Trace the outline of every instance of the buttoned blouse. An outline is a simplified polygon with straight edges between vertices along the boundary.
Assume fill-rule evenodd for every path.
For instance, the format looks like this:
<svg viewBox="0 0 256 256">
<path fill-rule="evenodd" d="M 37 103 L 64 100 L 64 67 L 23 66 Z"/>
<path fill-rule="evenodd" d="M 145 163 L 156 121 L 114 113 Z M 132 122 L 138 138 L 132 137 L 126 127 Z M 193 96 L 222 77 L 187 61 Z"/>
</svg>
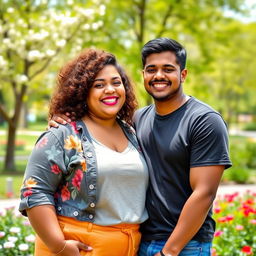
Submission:
<svg viewBox="0 0 256 256">
<path fill-rule="evenodd" d="M 66 125 L 59 125 L 59 128 L 51 128 L 42 134 L 37 141 L 33 150 L 29 158 L 24 177 L 23 185 L 21 189 L 21 200 L 19 208 L 20 212 L 26 216 L 26 209 L 41 205 L 55 205 L 57 215 L 61 215 L 75 218 L 81 221 L 93 222 L 95 215 L 95 207 L 97 203 L 98 190 L 97 185 L 97 167 L 96 156 L 91 138 L 87 129 L 83 121 L 80 120 Z M 118 120 L 119 124 L 127 137 L 140 154 L 142 154 L 139 147 L 133 128 L 121 120 Z"/>
</svg>

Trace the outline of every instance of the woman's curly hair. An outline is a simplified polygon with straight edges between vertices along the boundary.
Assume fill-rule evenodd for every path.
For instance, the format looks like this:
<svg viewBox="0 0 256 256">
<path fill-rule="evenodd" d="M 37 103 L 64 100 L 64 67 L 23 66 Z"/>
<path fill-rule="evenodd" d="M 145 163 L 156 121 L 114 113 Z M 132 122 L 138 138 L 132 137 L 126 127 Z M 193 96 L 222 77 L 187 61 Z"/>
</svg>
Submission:
<svg viewBox="0 0 256 256">
<path fill-rule="evenodd" d="M 92 86 L 94 80 L 98 73 L 107 65 L 114 65 L 121 77 L 126 93 L 126 100 L 118 115 L 120 119 L 125 121 L 130 124 L 132 123 L 132 117 L 137 106 L 137 103 L 132 85 L 130 80 L 121 66 L 117 62 L 115 56 L 102 50 L 88 49 L 83 52 L 75 59 L 67 63 L 59 72 L 56 89 L 51 99 L 49 109 L 49 116 L 50 120 L 54 115 L 69 113 L 77 120 L 80 119 L 87 114 L 88 110 L 86 106 L 86 99 L 87 99 L 89 90 Z"/>
</svg>

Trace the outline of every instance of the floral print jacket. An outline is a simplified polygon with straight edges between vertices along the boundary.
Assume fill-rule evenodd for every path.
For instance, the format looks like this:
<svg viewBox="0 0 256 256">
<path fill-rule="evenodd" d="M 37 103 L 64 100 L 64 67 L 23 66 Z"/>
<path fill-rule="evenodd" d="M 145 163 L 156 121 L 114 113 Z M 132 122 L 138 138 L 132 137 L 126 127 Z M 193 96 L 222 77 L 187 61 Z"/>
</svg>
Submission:
<svg viewBox="0 0 256 256">
<path fill-rule="evenodd" d="M 56 209 L 56 214 L 76 218 L 77 220 L 93 222 L 97 200 L 97 168 L 96 157 L 90 136 L 82 120 L 65 125 L 60 125 L 59 128 L 52 128 L 45 132 L 39 137 L 30 157 L 26 169 L 23 184 L 21 191 L 21 200 L 19 209 L 23 215 L 26 215 L 26 209 L 41 205 L 54 205 Z M 130 142 L 141 152 L 133 129 L 125 123 L 119 120 L 119 123 Z"/>
</svg>

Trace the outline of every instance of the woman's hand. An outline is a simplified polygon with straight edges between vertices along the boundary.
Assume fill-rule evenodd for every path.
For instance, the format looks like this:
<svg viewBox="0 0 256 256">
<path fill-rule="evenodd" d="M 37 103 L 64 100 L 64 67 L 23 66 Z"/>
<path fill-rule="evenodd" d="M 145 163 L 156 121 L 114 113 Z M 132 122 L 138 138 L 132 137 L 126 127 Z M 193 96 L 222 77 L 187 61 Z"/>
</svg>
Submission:
<svg viewBox="0 0 256 256">
<path fill-rule="evenodd" d="M 81 250 L 87 251 L 91 251 L 92 249 L 93 248 L 89 246 L 82 243 L 78 241 L 72 240 L 66 240 L 64 245 L 62 249 L 54 255 L 59 256 L 80 256 L 82 255 L 78 252 Z"/>
</svg>

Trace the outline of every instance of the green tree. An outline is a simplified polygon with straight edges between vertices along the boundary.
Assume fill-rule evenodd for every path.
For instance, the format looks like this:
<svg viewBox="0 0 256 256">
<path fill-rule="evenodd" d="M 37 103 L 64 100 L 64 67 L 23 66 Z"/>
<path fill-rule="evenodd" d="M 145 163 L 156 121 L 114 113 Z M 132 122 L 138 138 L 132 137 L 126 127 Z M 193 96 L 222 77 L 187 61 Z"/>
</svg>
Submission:
<svg viewBox="0 0 256 256">
<path fill-rule="evenodd" d="M 104 25 L 102 28 L 102 33 L 99 38 L 95 40 L 95 44 L 100 47 L 103 47 L 116 54 L 121 61 L 127 66 L 133 76 L 134 80 L 141 85 L 141 66 L 139 53 L 143 44 L 147 41 L 154 38 L 163 36 L 175 38 L 185 45 L 189 45 L 194 49 L 196 44 L 196 49 L 200 58 L 199 63 L 196 64 L 197 70 L 203 71 L 202 66 L 211 61 L 212 56 L 209 54 L 207 41 L 215 35 L 216 31 L 215 27 L 216 23 L 221 24 L 225 21 L 224 10 L 227 9 L 237 12 L 242 12 L 242 0 L 229 0 L 225 1 L 215 0 L 211 1 L 203 0 L 196 1 L 192 0 L 132 0 L 120 1 L 112 0 L 110 1 L 104 1 L 106 8 L 106 14 L 103 18 Z M 151 102 L 151 98 L 146 94 L 141 86 L 137 86 L 140 102 L 144 105 Z"/>
<path fill-rule="evenodd" d="M 12 0 L 8 1 L 0 0 L 0 38 L 1 42 L 0 49 L 0 87 L 5 93 L 5 99 L 10 104 L 0 104 L 0 114 L 8 125 L 8 139 L 4 170 L 15 170 L 14 154 L 15 138 L 22 107 L 27 96 L 36 78 L 46 70 L 54 59 L 71 41 L 75 39 L 77 34 L 87 31 L 91 29 L 87 22 L 98 26 L 102 25 L 93 21 L 97 15 L 102 15 L 102 11 L 100 8 L 94 9 L 86 7 L 83 3 L 74 4 L 69 0 L 64 9 L 59 3 L 55 5 L 55 1 Z M 80 46 L 76 43 L 76 49 Z"/>
</svg>

